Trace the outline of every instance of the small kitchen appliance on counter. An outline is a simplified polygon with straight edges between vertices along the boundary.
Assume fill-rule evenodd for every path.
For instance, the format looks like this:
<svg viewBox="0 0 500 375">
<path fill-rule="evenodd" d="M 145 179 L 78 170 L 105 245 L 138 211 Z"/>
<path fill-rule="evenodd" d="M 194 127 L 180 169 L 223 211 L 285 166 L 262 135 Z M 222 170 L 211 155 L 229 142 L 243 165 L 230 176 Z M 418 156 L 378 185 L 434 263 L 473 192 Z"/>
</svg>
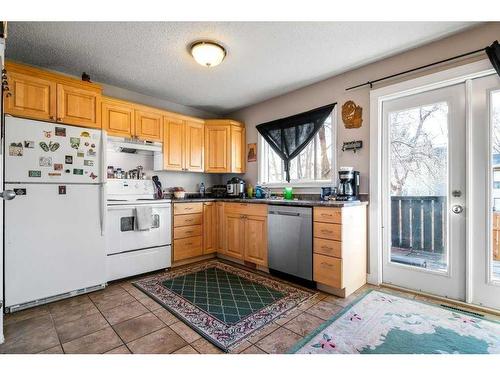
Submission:
<svg viewBox="0 0 500 375">
<path fill-rule="evenodd" d="M 359 171 L 354 171 L 352 167 L 341 167 L 339 171 L 339 182 L 337 195 L 335 200 L 342 201 L 359 201 Z"/>
<path fill-rule="evenodd" d="M 235 198 L 235 197 L 244 198 L 245 196 L 245 181 L 242 179 L 238 177 L 233 177 L 232 179 L 228 181 L 226 186 L 227 190 L 227 196 Z"/>
</svg>

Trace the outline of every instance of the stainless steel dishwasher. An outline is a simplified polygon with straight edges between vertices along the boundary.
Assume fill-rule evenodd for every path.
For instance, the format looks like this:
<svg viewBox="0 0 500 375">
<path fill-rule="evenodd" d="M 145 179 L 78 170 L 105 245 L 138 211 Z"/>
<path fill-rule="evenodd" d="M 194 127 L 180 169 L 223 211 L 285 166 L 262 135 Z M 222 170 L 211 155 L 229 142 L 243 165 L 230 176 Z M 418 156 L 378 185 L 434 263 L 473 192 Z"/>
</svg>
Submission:
<svg viewBox="0 0 500 375">
<path fill-rule="evenodd" d="M 268 205 L 268 266 L 271 271 L 273 270 L 305 280 L 312 281 L 313 277 L 312 272 L 312 262 L 313 258 L 312 249 L 312 208 L 308 207 Z"/>
</svg>

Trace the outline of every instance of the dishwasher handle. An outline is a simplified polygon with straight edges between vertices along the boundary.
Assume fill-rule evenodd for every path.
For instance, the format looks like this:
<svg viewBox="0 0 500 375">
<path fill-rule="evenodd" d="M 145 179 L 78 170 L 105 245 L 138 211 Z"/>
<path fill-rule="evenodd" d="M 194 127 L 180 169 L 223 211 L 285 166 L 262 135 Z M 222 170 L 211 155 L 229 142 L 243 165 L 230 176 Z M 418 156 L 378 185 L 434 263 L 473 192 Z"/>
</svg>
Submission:
<svg viewBox="0 0 500 375">
<path fill-rule="evenodd" d="M 301 214 L 297 212 L 293 212 L 277 211 L 270 211 L 269 214 L 279 215 L 292 216 L 301 216 Z"/>
</svg>

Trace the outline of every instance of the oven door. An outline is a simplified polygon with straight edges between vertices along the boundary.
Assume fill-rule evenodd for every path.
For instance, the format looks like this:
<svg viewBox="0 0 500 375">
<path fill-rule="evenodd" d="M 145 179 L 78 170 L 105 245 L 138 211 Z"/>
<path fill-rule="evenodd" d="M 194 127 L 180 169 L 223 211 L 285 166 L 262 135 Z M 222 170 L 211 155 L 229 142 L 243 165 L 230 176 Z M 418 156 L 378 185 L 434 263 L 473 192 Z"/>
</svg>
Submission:
<svg viewBox="0 0 500 375">
<path fill-rule="evenodd" d="M 107 242 L 106 250 L 108 255 L 113 254 L 136 250 L 146 249 L 171 244 L 171 208 L 169 203 L 164 204 L 152 204 L 153 225 L 150 230 L 142 231 L 137 230 L 135 215 L 135 209 L 138 205 L 108 205 L 108 214 L 106 220 L 107 229 L 106 244 Z"/>
</svg>

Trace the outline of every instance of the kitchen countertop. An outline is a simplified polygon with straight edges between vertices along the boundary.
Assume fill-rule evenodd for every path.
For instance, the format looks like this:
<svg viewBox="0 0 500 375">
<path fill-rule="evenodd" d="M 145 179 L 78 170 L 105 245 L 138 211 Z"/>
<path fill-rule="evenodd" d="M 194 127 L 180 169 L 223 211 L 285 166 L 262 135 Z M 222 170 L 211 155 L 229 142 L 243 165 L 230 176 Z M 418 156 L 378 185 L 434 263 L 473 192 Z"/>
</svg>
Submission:
<svg viewBox="0 0 500 375">
<path fill-rule="evenodd" d="M 267 204 L 274 205 L 297 206 L 302 206 L 311 207 L 315 206 L 330 207 L 346 207 L 364 205 L 368 205 L 369 201 L 332 201 L 310 200 L 290 200 L 278 199 L 234 198 L 212 198 L 209 197 L 205 198 L 196 198 L 174 199 L 171 200 L 172 203 L 206 202 L 212 201 L 216 201 L 238 203 Z"/>
</svg>

